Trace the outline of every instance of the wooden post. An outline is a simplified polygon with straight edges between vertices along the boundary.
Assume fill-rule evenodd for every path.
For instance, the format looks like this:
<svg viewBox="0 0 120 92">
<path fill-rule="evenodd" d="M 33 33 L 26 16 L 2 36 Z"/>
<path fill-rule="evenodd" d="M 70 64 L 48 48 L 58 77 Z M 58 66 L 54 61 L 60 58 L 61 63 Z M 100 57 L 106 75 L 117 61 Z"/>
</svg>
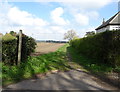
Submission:
<svg viewBox="0 0 120 92">
<path fill-rule="evenodd" d="M 18 50 L 18 60 L 17 64 L 20 65 L 21 59 L 21 53 L 22 41 L 22 30 L 20 30 L 19 33 L 19 37 Z"/>
<path fill-rule="evenodd" d="M 0 32 L 0 62 L 2 62 L 2 34 Z M 1 67 L 0 66 L 0 68 L 1 68 Z"/>
</svg>

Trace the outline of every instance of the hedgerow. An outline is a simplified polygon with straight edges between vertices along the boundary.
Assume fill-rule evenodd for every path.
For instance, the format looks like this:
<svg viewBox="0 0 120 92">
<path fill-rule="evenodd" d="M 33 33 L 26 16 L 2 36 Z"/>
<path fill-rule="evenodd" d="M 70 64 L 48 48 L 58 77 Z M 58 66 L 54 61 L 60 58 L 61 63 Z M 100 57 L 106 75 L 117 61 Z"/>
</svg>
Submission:
<svg viewBox="0 0 120 92">
<path fill-rule="evenodd" d="M 86 56 L 90 58 L 96 59 L 97 61 L 97 63 L 109 64 L 115 66 L 120 66 L 120 30 L 115 30 L 117 31 L 106 31 L 102 33 L 97 34 L 93 36 L 86 37 L 79 39 L 75 39 L 70 42 L 71 46 L 75 48 L 77 50 L 75 51 Z"/>
<path fill-rule="evenodd" d="M 19 39 L 18 34 L 14 35 L 8 33 L 6 34 L 2 37 L 2 61 L 6 64 L 13 64 L 11 65 L 16 64 L 18 55 L 18 43 Z M 21 61 L 25 61 L 29 55 L 33 52 L 34 52 L 36 44 L 35 40 L 33 38 L 26 35 L 22 34 L 22 48 L 21 52 L 22 50 L 21 55 Z"/>
<path fill-rule="evenodd" d="M 24 61 L 29 57 L 27 56 L 31 56 L 29 55 L 34 52 L 36 47 L 36 43 L 34 39 L 33 38 L 23 34 L 22 37 L 22 50 L 21 57 L 22 61 Z"/>
<path fill-rule="evenodd" d="M 15 63 L 15 62 L 17 58 L 17 38 L 15 37 L 10 34 L 7 34 L 3 36 L 2 39 L 2 61 L 6 63 L 12 64 Z"/>
</svg>

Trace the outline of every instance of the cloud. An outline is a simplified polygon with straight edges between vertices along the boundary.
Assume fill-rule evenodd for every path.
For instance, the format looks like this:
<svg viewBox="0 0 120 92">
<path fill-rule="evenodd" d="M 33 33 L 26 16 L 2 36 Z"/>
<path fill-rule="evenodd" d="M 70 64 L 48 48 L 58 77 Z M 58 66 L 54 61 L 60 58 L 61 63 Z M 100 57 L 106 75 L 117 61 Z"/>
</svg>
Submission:
<svg viewBox="0 0 120 92">
<path fill-rule="evenodd" d="M 66 25 L 70 22 L 69 21 L 64 19 L 63 17 L 62 19 L 62 16 L 64 12 L 63 8 L 61 7 L 57 7 L 59 8 L 55 8 L 52 12 L 51 10 L 51 19 L 54 21 L 52 22 L 58 25 Z"/>
<path fill-rule="evenodd" d="M 102 8 L 107 5 L 111 3 L 113 1 L 111 0 L 100 0 L 102 1 L 94 0 L 82 0 L 84 1 L 78 0 L 80 1 L 76 0 L 74 1 L 70 0 L 70 2 L 62 2 L 61 5 L 62 6 L 66 9 L 65 10 L 71 14 L 71 16 L 73 16 L 72 22 L 73 20 L 72 24 L 74 22 L 76 22 L 76 25 L 86 26 L 90 24 L 88 23 L 92 20 L 95 21 L 93 20 L 97 21 L 98 20 L 100 15 L 99 14 L 98 10 L 101 8 Z"/>
<path fill-rule="evenodd" d="M 66 11 L 70 13 L 72 17 L 73 16 L 74 16 L 72 20 L 76 20 L 74 21 L 76 22 L 80 25 L 85 25 L 83 26 L 88 25 L 89 25 L 90 20 L 98 20 L 100 15 L 99 16 L 98 10 L 113 2 L 115 2 L 115 0 L 65 0 L 67 1 L 63 2 L 60 3 L 62 7 L 63 6 L 66 10 Z"/>
<path fill-rule="evenodd" d="M 8 15 L 7 13 L 8 17 L 9 20 L 10 18 L 10 20 L 13 24 L 25 26 L 34 26 L 32 25 L 37 26 L 43 26 L 47 25 L 47 21 L 44 20 L 40 18 L 38 18 L 31 14 L 25 11 L 22 11 L 17 8 L 18 7 L 13 7 L 8 11 Z"/>
<path fill-rule="evenodd" d="M 80 0 L 8 0 L 6 1 L 13 2 L 85 2 L 98 1 L 96 0 L 82 0 L 84 1 Z M 116 2 L 120 0 L 100 0 L 103 1 L 112 1 Z M 1 1 L 2 1 L 3 0 L 1 0 Z M 99 0 L 99 2 L 100 2 L 100 1 Z"/>
<path fill-rule="evenodd" d="M 79 24 L 84 26 L 89 24 L 89 20 L 88 16 L 84 15 L 80 13 L 76 14 L 74 16 L 77 23 L 79 23 Z"/>
<path fill-rule="evenodd" d="M 99 9 L 102 8 L 112 2 L 114 0 L 103 0 L 99 1 L 97 0 L 85 0 L 81 1 L 81 0 L 57 0 L 54 2 L 60 2 L 56 5 L 60 5 L 60 6 L 52 10 L 49 17 L 51 18 L 51 21 L 47 21 L 28 12 L 24 10 L 20 10 L 17 6 L 5 6 L 0 7 L 0 20 L 1 18 L 0 25 L 0 32 L 4 33 L 13 30 L 17 32 L 18 30 L 22 29 L 25 34 L 33 37 L 37 39 L 58 39 L 62 40 L 63 38 L 63 34 L 67 31 L 71 29 L 75 29 L 78 34 L 79 32 L 79 36 L 82 37 L 84 36 L 87 31 L 93 31 L 94 29 L 94 27 L 88 27 L 90 20 L 97 20 L 99 17 L 100 16 L 98 12 Z M 64 14 L 70 14 L 66 16 L 70 16 L 68 20 L 64 18 Z M 43 2 L 49 2 L 48 0 L 44 0 Z M 21 0 L 20 2 L 26 2 Z M 54 6 L 54 5 L 52 2 L 51 4 Z M 87 28 L 82 28 L 85 26 Z M 81 25 L 81 27 L 77 26 L 80 25 Z M 35 2 L 39 2 L 39 0 L 38 1 Z M 50 0 L 53 1 L 55 0 Z M 62 4 L 61 2 L 62 1 Z"/>
<path fill-rule="evenodd" d="M 79 30 L 77 30 L 77 34 L 78 33 L 80 38 L 84 37 L 86 33 L 87 32 L 91 31 L 95 31 L 95 27 L 90 27 L 90 26 L 87 28 L 83 28 Z"/>
<path fill-rule="evenodd" d="M 18 32 L 21 28 L 23 31 L 23 33 L 29 36 L 31 36 L 36 39 L 42 40 L 43 39 L 45 40 L 50 39 L 59 40 L 63 40 L 63 35 L 66 31 L 66 29 L 62 26 L 61 25 L 55 26 L 50 25 L 50 22 L 46 22 L 48 21 L 42 19 L 42 18 L 37 17 L 34 15 L 26 11 L 21 10 L 17 7 L 13 6 L 10 6 L 8 9 L 8 5 L 3 6 L 5 7 L 0 8 L 1 12 L 0 10 L 0 20 L 1 18 L 0 25 L 0 32 L 4 34 L 7 32 L 11 31 L 12 30 L 16 32 Z M 61 23 L 61 15 L 63 14 L 63 10 L 62 8 L 58 8 L 59 12 L 58 11 L 57 16 L 59 16 L 59 17 L 57 17 Z M 60 16 L 60 19 L 59 18 Z"/>
<path fill-rule="evenodd" d="M 33 27 L 29 28 L 27 27 L 25 28 L 24 26 L 23 31 L 23 32 L 28 35 L 33 37 L 38 40 L 49 40 L 47 39 L 51 40 L 49 39 L 54 40 L 63 40 L 64 36 L 64 34 L 67 30 L 68 32 L 68 30 L 61 26 L 48 26 L 46 27 L 35 27 L 31 28 Z"/>
<path fill-rule="evenodd" d="M 64 2 L 61 2 L 61 5 L 65 6 L 63 7 L 68 7 L 68 9 L 70 9 L 71 11 L 71 9 L 75 11 L 77 10 L 75 9 L 80 10 L 96 10 L 101 8 L 111 3 L 111 2 L 115 2 L 115 0 L 67 0 L 69 1 L 64 0 Z M 74 6 L 74 10 L 73 8 Z"/>
<path fill-rule="evenodd" d="M 90 18 L 94 20 L 95 20 L 99 18 L 99 13 L 96 11 L 91 11 L 86 13 L 89 17 Z"/>
<path fill-rule="evenodd" d="M 57 32 L 59 34 L 64 34 L 67 30 L 68 32 L 68 30 L 60 26 L 51 26 L 50 29 L 51 31 L 52 29 L 55 34 Z"/>
</svg>

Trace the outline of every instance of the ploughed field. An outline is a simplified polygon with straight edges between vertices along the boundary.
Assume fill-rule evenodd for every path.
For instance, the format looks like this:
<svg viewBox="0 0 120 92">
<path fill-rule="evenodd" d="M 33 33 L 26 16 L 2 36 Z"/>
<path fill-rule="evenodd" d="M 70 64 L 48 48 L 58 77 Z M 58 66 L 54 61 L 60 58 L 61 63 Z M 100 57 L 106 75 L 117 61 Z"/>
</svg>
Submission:
<svg viewBox="0 0 120 92">
<path fill-rule="evenodd" d="M 32 56 L 37 56 L 43 54 L 49 53 L 50 52 L 54 52 L 59 48 L 65 44 L 66 43 L 53 43 L 41 42 L 37 42 L 37 47 L 36 45 L 35 53 L 32 54 Z"/>
</svg>

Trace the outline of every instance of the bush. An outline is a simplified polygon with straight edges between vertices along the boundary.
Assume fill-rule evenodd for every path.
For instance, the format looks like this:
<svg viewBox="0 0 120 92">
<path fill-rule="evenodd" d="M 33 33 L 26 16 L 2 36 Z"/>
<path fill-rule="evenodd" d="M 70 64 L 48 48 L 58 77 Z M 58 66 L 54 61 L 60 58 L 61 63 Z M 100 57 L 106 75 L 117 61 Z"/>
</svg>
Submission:
<svg viewBox="0 0 120 92">
<path fill-rule="evenodd" d="M 0 63 L 2 60 L 2 35 L 0 33 Z"/>
<path fill-rule="evenodd" d="M 2 61 L 6 63 L 12 64 L 16 61 L 17 57 L 16 55 L 17 55 L 16 51 L 17 53 L 17 38 L 11 35 L 11 34 L 7 34 L 3 36 L 2 39 Z"/>
<path fill-rule="evenodd" d="M 114 65 L 115 66 L 119 66 L 120 64 L 120 30 L 116 31 L 106 31 L 102 33 L 97 34 L 93 36 L 85 37 L 81 39 L 77 39 L 73 40 L 70 42 L 71 46 L 75 48 L 77 52 L 82 54 L 90 58 L 97 59 L 99 63 L 108 64 Z"/>
<path fill-rule="evenodd" d="M 4 41 L 10 41 L 18 38 L 16 38 L 16 37 L 11 35 L 11 34 L 8 33 L 6 34 L 2 37 L 3 42 Z"/>
<path fill-rule="evenodd" d="M 30 54 L 34 52 L 36 47 L 36 43 L 34 39 L 31 37 L 29 37 L 23 34 L 22 37 L 22 51 L 21 55 L 22 59 L 21 57 L 22 61 L 25 61 Z"/>
<path fill-rule="evenodd" d="M 9 64 L 13 64 L 17 61 L 18 53 L 18 44 L 19 38 L 17 34 L 13 36 L 14 35 L 8 34 L 7 34 L 3 36 L 2 39 L 2 61 L 5 63 Z M 36 43 L 34 39 L 31 37 L 27 36 L 23 34 L 22 35 L 22 50 L 21 57 L 22 61 L 25 61 L 29 55 L 33 52 L 34 52 Z"/>
</svg>

